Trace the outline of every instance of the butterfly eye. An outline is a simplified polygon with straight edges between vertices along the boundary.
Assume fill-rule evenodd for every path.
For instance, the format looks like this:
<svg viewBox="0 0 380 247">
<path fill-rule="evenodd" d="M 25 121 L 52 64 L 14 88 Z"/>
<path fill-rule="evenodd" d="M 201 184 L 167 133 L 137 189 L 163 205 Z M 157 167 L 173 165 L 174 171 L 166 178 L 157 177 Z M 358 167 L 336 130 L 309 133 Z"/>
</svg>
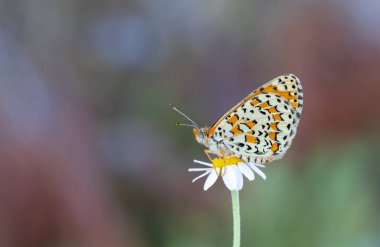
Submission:
<svg viewBox="0 0 380 247">
<path fill-rule="evenodd" d="M 204 139 L 204 132 L 202 131 L 199 132 L 199 137 L 200 139 Z"/>
</svg>

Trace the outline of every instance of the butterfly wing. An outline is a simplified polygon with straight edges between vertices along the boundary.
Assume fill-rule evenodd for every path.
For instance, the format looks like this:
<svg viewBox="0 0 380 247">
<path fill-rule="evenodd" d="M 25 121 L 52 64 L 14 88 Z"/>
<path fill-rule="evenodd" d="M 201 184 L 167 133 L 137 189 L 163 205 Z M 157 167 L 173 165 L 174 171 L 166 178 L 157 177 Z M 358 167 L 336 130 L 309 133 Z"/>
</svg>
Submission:
<svg viewBox="0 0 380 247">
<path fill-rule="evenodd" d="M 248 162 L 252 161 L 262 163 L 281 158 L 289 147 L 295 135 L 302 111 L 303 103 L 303 93 L 301 84 L 299 80 L 296 76 L 290 74 L 277 77 L 253 92 L 240 102 L 215 123 L 210 129 L 208 136 L 214 138 L 217 142 L 222 143 L 223 147 L 235 155 Z"/>
</svg>

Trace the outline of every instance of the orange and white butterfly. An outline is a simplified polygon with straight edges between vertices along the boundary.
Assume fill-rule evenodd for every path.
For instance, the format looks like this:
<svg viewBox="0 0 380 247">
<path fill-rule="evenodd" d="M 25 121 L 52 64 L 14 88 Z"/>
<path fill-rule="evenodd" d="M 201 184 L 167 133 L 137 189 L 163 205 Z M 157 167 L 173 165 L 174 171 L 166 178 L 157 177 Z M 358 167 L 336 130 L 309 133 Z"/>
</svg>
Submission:
<svg viewBox="0 0 380 247">
<path fill-rule="evenodd" d="M 295 136 L 300 119 L 303 105 L 303 92 L 300 80 L 295 75 L 289 74 L 280 76 L 270 81 L 251 93 L 245 98 L 225 114 L 209 128 L 207 127 L 201 128 L 187 116 L 172 105 L 172 108 L 188 119 L 192 124 L 176 124 L 179 125 L 192 126 L 195 137 L 197 141 L 208 148 L 204 151 L 211 161 L 209 153 L 214 154 L 220 157 L 236 157 L 246 162 L 264 163 L 279 159 L 285 154 Z"/>
</svg>

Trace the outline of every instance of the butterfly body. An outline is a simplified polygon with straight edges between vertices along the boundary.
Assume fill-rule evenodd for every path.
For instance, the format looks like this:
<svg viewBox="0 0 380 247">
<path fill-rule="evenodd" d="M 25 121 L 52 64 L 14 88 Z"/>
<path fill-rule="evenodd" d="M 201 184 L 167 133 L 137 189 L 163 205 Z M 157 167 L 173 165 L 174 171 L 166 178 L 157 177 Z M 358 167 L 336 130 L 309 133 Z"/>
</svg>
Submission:
<svg viewBox="0 0 380 247">
<path fill-rule="evenodd" d="M 194 128 L 194 134 L 197 141 L 207 147 L 206 153 L 212 153 L 219 157 L 234 156 L 247 162 L 266 163 L 281 158 L 285 153 L 289 147 L 295 135 L 302 111 L 303 103 L 303 93 L 301 83 L 296 76 L 290 74 L 277 77 L 251 93 L 223 116 L 209 128 Z"/>
<path fill-rule="evenodd" d="M 212 136 L 210 137 L 208 136 L 209 128 L 205 127 L 200 129 L 195 128 L 193 129 L 194 135 L 197 141 L 208 148 L 208 152 L 216 155 L 220 157 L 224 156 L 225 155 L 230 155 L 230 153 L 228 149 L 221 148 L 223 147 L 223 146 L 222 142 L 218 141 L 214 138 Z"/>
</svg>

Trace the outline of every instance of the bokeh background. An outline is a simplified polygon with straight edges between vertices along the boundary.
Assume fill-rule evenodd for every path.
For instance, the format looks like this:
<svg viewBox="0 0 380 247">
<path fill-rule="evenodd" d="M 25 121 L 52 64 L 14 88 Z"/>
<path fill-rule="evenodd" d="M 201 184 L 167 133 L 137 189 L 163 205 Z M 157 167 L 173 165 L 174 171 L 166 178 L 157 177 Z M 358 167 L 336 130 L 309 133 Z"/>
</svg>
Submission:
<svg viewBox="0 0 380 247">
<path fill-rule="evenodd" d="M 376 0 L 319 1 L 313 0 L 123 0 L 60 0 L 2 0 L 0 4 L 0 247 L 64 247 L 68 246 L 111 247 L 127 246 L 146 247 L 188 247 L 231 246 L 232 238 L 231 206 L 229 192 L 220 181 L 207 192 L 202 191 L 203 182 L 191 183 L 193 175 L 187 172 L 194 158 L 204 160 L 203 148 L 196 143 L 189 128 L 175 128 L 175 122 L 184 120 L 167 106 L 171 101 L 201 125 L 210 124 L 236 103 L 261 84 L 281 74 L 294 73 L 302 80 L 304 91 L 304 109 L 297 136 L 285 158 L 266 166 L 267 181 L 258 179 L 245 185 L 241 195 L 242 219 L 242 246 L 380 247 L 380 168 L 379 163 L 380 125 L 380 14 L 380 2 Z"/>
</svg>

